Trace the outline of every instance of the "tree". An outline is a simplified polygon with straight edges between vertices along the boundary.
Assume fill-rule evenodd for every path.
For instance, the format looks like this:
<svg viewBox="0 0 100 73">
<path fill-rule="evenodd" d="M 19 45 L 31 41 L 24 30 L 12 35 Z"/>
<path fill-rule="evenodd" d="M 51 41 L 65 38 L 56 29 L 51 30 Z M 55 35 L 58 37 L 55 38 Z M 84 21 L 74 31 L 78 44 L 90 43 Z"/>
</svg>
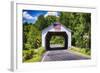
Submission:
<svg viewBox="0 0 100 73">
<path fill-rule="evenodd" d="M 70 28 L 72 31 L 72 45 L 75 46 L 79 47 L 90 48 L 90 47 L 91 37 L 90 39 L 91 35 L 91 32 L 90 34 L 91 30 L 91 14 L 89 13 L 82 13 L 68 12 L 61 12 L 60 15 L 59 21 L 68 28 Z M 87 37 L 89 38 L 86 38 Z"/>
<path fill-rule="evenodd" d="M 35 25 L 39 30 L 43 30 L 46 26 L 46 20 L 42 14 L 41 16 L 39 16 L 37 21 L 36 21 Z"/>
<path fill-rule="evenodd" d="M 32 24 L 28 24 L 30 25 L 23 25 L 24 28 L 22 29 L 24 30 L 23 33 L 23 49 L 29 49 L 36 48 L 34 44 L 37 37 L 41 42 L 41 36 L 40 31 Z M 41 44 L 40 42 L 39 47 Z"/>
</svg>

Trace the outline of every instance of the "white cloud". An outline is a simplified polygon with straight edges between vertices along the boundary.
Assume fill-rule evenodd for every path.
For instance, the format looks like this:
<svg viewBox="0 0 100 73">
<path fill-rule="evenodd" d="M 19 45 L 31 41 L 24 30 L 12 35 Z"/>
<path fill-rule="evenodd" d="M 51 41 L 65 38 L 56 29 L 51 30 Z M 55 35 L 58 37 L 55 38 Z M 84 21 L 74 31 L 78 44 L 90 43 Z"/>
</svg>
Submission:
<svg viewBox="0 0 100 73">
<path fill-rule="evenodd" d="M 38 16 L 32 16 L 26 11 L 24 11 L 23 14 L 23 18 L 25 18 L 27 20 L 31 20 L 32 23 L 32 20 L 34 24 L 38 18 Z"/>
<path fill-rule="evenodd" d="M 53 16 L 59 17 L 58 14 L 58 12 L 48 12 L 43 16 L 45 17 L 50 16 L 48 15 Z"/>
<path fill-rule="evenodd" d="M 33 19 L 33 17 L 29 14 L 27 13 L 29 12 L 24 11 L 23 14 L 23 18 L 28 19 Z"/>
<path fill-rule="evenodd" d="M 36 17 L 33 17 L 33 23 L 34 23 L 38 20 L 38 16 L 34 16 Z"/>
</svg>

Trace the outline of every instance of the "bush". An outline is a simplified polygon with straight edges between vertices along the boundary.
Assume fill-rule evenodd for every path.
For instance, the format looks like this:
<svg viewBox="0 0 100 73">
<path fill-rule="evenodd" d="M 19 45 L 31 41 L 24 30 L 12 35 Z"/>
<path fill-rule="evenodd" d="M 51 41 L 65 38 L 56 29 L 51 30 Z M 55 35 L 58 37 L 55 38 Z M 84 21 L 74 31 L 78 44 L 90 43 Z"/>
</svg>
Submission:
<svg viewBox="0 0 100 73">
<path fill-rule="evenodd" d="M 37 62 L 41 61 L 43 53 L 45 52 L 45 49 L 43 47 L 39 47 L 41 48 L 28 50 L 23 50 L 23 62 Z"/>
<path fill-rule="evenodd" d="M 23 61 L 25 61 L 32 58 L 34 54 L 34 50 L 23 50 Z"/>
<path fill-rule="evenodd" d="M 41 56 L 40 56 L 36 54 L 36 56 L 35 54 L 33 58 L 26 61 L 27 62 L 37 62 L 41 61 Z"/>
<path fill-rule="evenodd" d="M 87 55 L 91 55 L 91 52 L 89 51 L 87 51 Z"/>
<path fill-rule="evenodd" d="M 86 48 L 82 48 L 72 47 L 71 50 L 79 52 L 87 55 L 91 55 L 91 50 Z"/>
<path fill-rule="evenodd" d="M 38 54 L 41 55 L 45 52 L 45 49 L 42 47 L 40 47 L 38 51 Z"/>
<path fill-rule="evenodd" d="M 86 49 L 82 48 L 80 51 L 80 52 L 85 54 L 86 53 Z"/>
<path fill-rule="evenodd" d="M 37 49 L 34 49 L 34 53 L 40 55 L 42 55 L 45 51 L 46 50 L 42 47 L 41 47 Z"/>
<path fill-rule="evenodd" d="M 70 49 L 76 51 L 80 52 L 80 49 L 75 47 L 74 47 Z"/>
<path fill-rule="evenodd" d="M 24 43 L 24 50 L 27 50 L 31 49 L 32 45 L 31 47 L 31 44 L 27 43 Z"/>
</svg>

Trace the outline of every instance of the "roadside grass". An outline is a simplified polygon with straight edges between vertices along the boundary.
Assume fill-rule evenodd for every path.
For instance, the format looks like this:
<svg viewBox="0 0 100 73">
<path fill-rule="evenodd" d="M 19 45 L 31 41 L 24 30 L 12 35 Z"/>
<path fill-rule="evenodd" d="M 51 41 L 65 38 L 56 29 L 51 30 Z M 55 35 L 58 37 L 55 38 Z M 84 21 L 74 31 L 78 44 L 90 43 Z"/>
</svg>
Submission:
<svg viewBox="0 0 100 73">
<path fill-rule="evenodd" d="M 42 60 L 42 56 L 45 52 L 45 49 L 42 47 L 41 47 L 37 49 L 24 50 L 23 51 L 23 61 L 24 63 L 35 62 L 40 62 Z"/>
<path fill-rule="evenodd" d="M 77 53 L 84 56 L 90 57 L 91 55 L 91 50 L 89 49 L 83 48 L 73 47 L 69 49 L 71 50 L 69 51 Z"/>
</svg>

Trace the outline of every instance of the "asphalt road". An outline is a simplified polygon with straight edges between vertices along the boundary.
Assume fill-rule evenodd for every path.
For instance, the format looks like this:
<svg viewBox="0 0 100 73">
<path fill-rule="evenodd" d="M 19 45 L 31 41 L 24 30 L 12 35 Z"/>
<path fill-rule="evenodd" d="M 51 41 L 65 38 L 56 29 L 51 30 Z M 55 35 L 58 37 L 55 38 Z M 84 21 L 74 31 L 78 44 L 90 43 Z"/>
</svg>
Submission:
<svg viewBox="0 0 100 73">
<path fill-rule="evenodd" d="M 91 59 L 89 58 L 84 56 L 71 52 L 68 50 L 55 50 L 51 51 L 47 51 L 43 56 L 42 61 L 61 61 L 74 60 L 80 60 Z"/>
</svg>

